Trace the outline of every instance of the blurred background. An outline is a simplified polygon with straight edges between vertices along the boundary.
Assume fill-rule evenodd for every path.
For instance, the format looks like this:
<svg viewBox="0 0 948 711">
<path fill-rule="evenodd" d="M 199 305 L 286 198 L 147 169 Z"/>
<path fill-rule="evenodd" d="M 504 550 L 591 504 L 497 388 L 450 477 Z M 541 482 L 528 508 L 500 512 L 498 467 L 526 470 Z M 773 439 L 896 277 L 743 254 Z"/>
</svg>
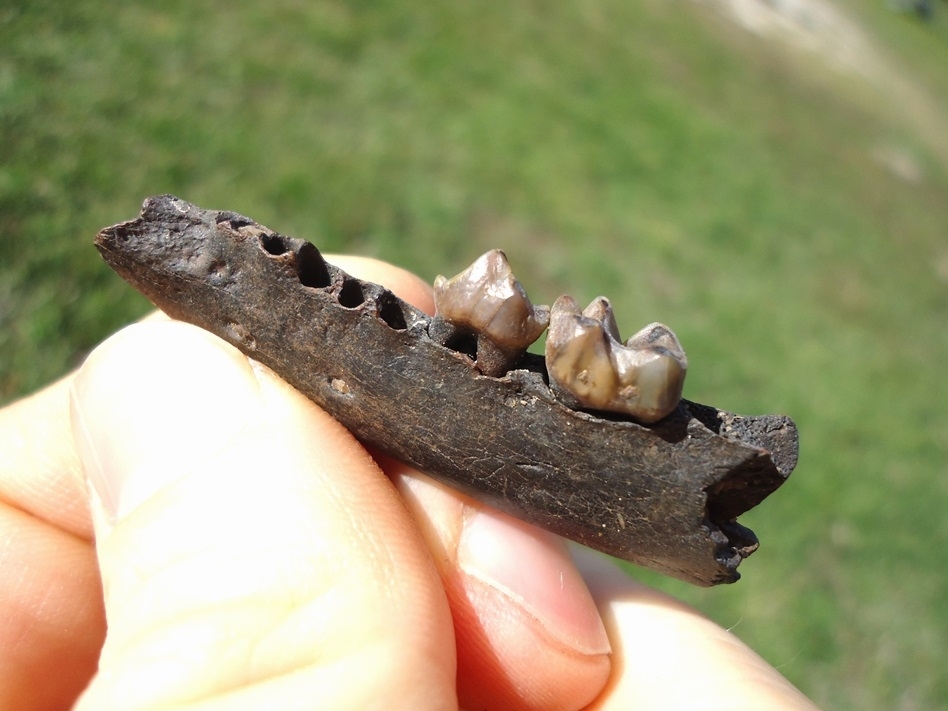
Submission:
<svg viewBox="0 0 948 711">
<path fill-rule="evenodd" d="M 761 550 L 742 565 L 742 582 L 705 591 L 634 569 L 633 574 L 683 598 L 744 639 L 818 703 L 830 709 L 948 709 L 948 384 L 939 370 L 948 358 L 948 5 L 816 0 L 596 0 L 505 3 L 327 0 L 8 2 L 0 7 L 0 402 L 8 402 L 69 371 L 100 340 L 150 307 L 99 260 L 90 240 L 101 227 L 135 216 L 144 197 L 169 191 L 207 208 L 235 210 L 286 234 L 309 239 L 321 249 L 381 257 L 423 275 L 455 274 L 488 248 L 501 247 L 536 304 L 568 292 L 585 304 L 600 293 L 612 298 L 624 337 L 653 319 L 672 326 L 691 361 L 685 397 L 746 414 L 789 413 L 801 429 L 801 462 L 786 486 L 741 520 L 761 537 Z"/>
</svg>

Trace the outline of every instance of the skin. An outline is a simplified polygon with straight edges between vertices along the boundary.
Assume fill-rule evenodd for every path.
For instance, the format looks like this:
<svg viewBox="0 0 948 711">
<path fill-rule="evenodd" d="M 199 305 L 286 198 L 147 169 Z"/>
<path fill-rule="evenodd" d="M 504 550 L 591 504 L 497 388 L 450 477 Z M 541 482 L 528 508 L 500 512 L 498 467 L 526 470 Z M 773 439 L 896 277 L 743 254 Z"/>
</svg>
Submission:
<svg viewBox="0 0 948 711">
<path fill-rule="evenodd" d="M 561 541 L 438 486 L 419 473 L 367 451 L 339 424 L 268 371 L 206 332 L 156 317 L 127 328 L 103 343 L 77 372 L 0 412 L 0 708 L 226 711 L 253 708 L 412 709 L 539 709 L 814 708 L 797 690 L 737 639 L 686 607 L 629 579 L 601 557 L 582 551 L 574 559 Z M 371 260 L 336 258 L 330 260 L 363 279 L 383 283 L 419 308 L 432 311 L 430 289 L 409 273 Z"/>
</svg>

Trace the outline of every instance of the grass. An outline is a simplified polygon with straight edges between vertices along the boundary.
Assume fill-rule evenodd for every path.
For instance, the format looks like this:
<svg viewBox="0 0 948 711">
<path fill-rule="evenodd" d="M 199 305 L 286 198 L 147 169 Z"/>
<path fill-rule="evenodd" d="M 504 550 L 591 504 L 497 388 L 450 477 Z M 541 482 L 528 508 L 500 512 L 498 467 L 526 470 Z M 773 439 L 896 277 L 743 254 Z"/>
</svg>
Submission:
<svg viewBox="0 0 948 711">
<path fill-rule="evenodd" d="M 927 26 L 867 5 L 852 5 L 912 98 L 896 104 L 885 86 L 826 69 L 818 60 L 744 33 L 702 5 L 652 0 L 517 4 L 382 2 L 142 2 L 58 3 L 37 1 L 4 6 L 0 17 L 0 402 L 27 392 L 72 368 L 102 338 L 148 308 L 98 260 L 90 238 L 102 226 L 134 216 L 144 196 L 171 191 L 203 206 L 238 210 L 282 232 L 311 239 L 322 249 L 380 256 L 426 276 L 458 271 L 488 247 L 503 246 L 535 302 L 550 302 L 563 291 L 585 301 L 601 293 L 613 298 L 624 334 L 654 319 L 674 327 L 692 362 L 685 396 L 742 412 L 788 412 L 801 427 L 802 460 L 789 485 L 743 519 L 764 541 L 738 586 L 700 591 L 638 571 L 634 574 L 678 595 L 735 631 L 819 703 L 829 708 L 912 709 L 948 707 L 948 638 L 946 381 L 939 369 L 948 359 L 948 200 L 948 156 L 941 142 L 948 96 L 948 20 L 940 14 Z M 919 178 L 899 178 L 888 155 L 907 161 Z"/>
</svg>

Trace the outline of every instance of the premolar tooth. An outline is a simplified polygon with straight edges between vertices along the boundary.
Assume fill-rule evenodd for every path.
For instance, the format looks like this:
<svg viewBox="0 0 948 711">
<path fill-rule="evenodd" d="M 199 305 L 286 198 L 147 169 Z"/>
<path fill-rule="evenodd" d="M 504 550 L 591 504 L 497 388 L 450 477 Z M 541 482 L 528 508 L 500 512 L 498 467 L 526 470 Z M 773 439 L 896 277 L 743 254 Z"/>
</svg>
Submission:
<svg viewBox="0 0 948 711">
<path fill-rule="evenodd" d="M 477 338 L 477 366 L 485 375 L 502 376 L 544 331 L 549 323 L 549 309 L 542 306 L 534 308 L 519 282 L 514 276 L 504 253 L 500 250 L 491 250 L 480 257 L 467 269 L 451 279 L 438 275 L 434 283 L 436 318 L 463 332 L 475 334 Z"/>
<path fill-rule="evenodd" d="M 582 407 L 628 414 L 645 423 L 655 422 L 673 411 L 680 399 L 688 360 L 675 334 L 663 324 L 653 323 L 639 331 L 623 345 L 618 339 L 618 331 L 611 306 L 607 299 L 599 297 L 581 313 L 572 297 L 563 296 L 554 303 L 546 350 L 547 368 L 554 391 L 568 403 Z"/>
</svg>

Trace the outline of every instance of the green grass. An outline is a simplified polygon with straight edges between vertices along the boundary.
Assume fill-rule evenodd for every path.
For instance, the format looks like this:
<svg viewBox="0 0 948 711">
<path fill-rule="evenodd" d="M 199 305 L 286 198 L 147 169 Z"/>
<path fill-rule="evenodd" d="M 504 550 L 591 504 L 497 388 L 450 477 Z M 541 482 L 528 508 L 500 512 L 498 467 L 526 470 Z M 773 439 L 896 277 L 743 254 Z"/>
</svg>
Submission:
<svg viewBox="0 0 948 711">
<path fill-rule="evenodd" d="M 820 704 L 830 708 L 921 709 L 948 707 L 948 515 L 947 381 L 938 368 L 948 361 L 948 157 L 943 140 L 948 123 L 948 16 L 925 26 L 872 5 L 851 5 L 910 88 L 897 95 L 740 31 L 702 5 L 652 0 L 514 4 L 389 2 L 201 2 L 7 3 L 0 14 L 0 401 L 10 400 L 65 372 L 106 335 L 148 308 L 98 260 L 90 238 L 102 226 L 134 216 L 146 195 L 171 191 L 203 206 L 237 210 L 283 232 L 310 239 L 323 249 L 380 256 L 430 277 L 457 272 L 488 247 L 503 247 L 535 302 L 550 302 L 563 291 L 585 301 L 601 293 L 612 297 L 625 334 L 654 319 L 674 327 L 692 363 L 685 396 L 741 412 L 790 413 L 801 428 L 801 465 L 785 488 L 743 519 L 764 542 L 737 586 L 700 591 L 637 570 L 636 574 L 686 599 L 744 638 Z M 885 152 L 907 156 L 921 172 L 916 183 L 900 179 L 877 158 Z"/>
</svg>

